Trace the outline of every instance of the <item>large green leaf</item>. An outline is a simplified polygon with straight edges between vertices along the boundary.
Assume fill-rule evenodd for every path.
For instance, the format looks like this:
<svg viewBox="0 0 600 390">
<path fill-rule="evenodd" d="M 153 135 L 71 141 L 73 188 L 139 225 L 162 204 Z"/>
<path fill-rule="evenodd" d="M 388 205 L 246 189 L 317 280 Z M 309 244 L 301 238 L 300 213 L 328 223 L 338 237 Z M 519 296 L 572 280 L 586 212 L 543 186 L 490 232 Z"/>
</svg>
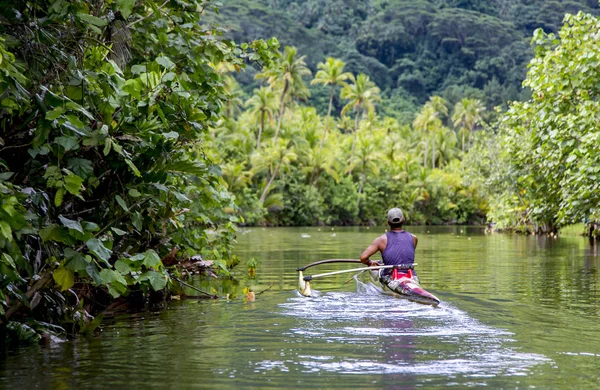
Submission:
<svg viewBox="0 0 600 390">
<path fill-rule="evenodd" d="M 156 58 L 156 62 L 162 66 L 168 69 L 171 69 L 176 66 L 175 65 L 170 59 L 170 58 L 163 56 L 161 56 Z"/>
<path fill-rule="evenodd" d="M 126 259 L 120 259 L 116 261 L 114 265 L 115 269 L 119 271 L 122 275 L 126 275 L 130 273 L 132 270 L 128 263 Z"/>
<path fill-rule="evenodd" d="M 141 194 L 138 190 L 134 189 L 130 189 L 128 192 L 129 196 L 136 198 L 141 196 Z"/>
<path fill-rule="evenodd" d="M 157 253 L 153 250 L 149 250 L 145 252 L 144 257 L 143 264 L 148 267 L 151 268 L 159 268 L 162 264 L 161 260 Z"/>
<path fill-rule="evenodd" d="M 67 269 L 74 271 L 82 271 L 86 269 L 91 262 L 82 254 L 69 248 L 65 248 L 65 256 L 67 260 L 64 266 Z"/>
<path fill-rule="evenodd" d="M 54 198 L 54 203 L 56 207 L 60 207 L 61 206 L 64 199 L 64 195 L 66 194 L 66 191 L 64 187 L 62 187 L 57 190 L 57 191 Z"/>
<path fill-rule="evenodd" d="M 71 220 L 66 218 L 59 214 L 59 218 L 62 224 L 66 227 L 77 231 L 83 234 L 85 232 L 84 231 L 79 221 Z"/>
<path fill-rule="evenodd" d="M 59 145 L 63 147 L 65 151 L 69 151 L 74 150 L 78 148 L 79 139 L 77 137 L 71 136 L 64 136 L 60 137 L 57 137 L 54 142 Z"/>
<path fill-rule="evenodd" d="M 94 263 L 90 263 L 85 269 L 87 273 L 93 281 L 96 286 L 103 285 L 104 283 L 103 279 L 101 278 L 96 265 Z"/>
<path fill-rule="evenodd" d="M 120 273 L 114 270 L 110 269 L 104 269 L 100 271 L 100 276 L 106 284 L 112 283 L 116 283 L 121 284 L 126 286 L 128 284 Z"/>
<path fill-rule="evenodd" d="M 157 291 L 164 289 L 166 286 L 169 278 L 165 275 L 155 271 L 148 271 L 141 275 L 140 280 L 148 280 L 153 289 Z"/>
<path fill-rule="evenodd" d="M 137 211 L 132 215 L 132 219 L 131 221 L 134 227 L 140 232 L 142 231 L 143 225 L 143 220 L 141 214 Z"/>
<path fill-rule="evenodd" d="M 3 237 L 8 240 L 12 240 L 12 230 L 10 225 L 5 221 L 0 221 L 0 232 Z"/>
<path fill-rule="evenodd" d="M 109 23 L 105 20 L 92 15 L 82 13 L 78 13 L 77 16 L 80 20 L 90 24 L 94 26 L 101 27 L 105 26 Z"/>
<path fill-rule="evenodd" d="M 116 234 L 120 236 L 126 235 L 128 232 L 121 229 L 115 227 L 111 227 L 111 230 Z"/>
<path fill-rule="evenodd" d="M 72 158 L 67 160 L 67 168 L 72 171 L 77 175 L 84 179 L 88 179 L 89 177 L 93 175 L 93 166 L 91 161 L 86 159 L 78 158 Z"/>
<path fill-rule="evenodd" d="M 90 251 L 106 264 L 108 267 L 112 267 L 108 261 L 110 257 L 112 252 L 105 246 L 101 240 L 95 238 L 89 239 L 86 243 L 86 245 Z"/>
<path fill-rule="evenodd" d="M 4 262 L 6 264 L 11 268 L 14 269 L 16 268 L 16 264 L 15 263 L 11 256 L 9 254 L 3 253 L 1 257 L 0 255 L 0 261 Z"/>
<path fill-rule="evenodd" d="M 128 211 L 130 211 L 129 210 L 125 201 L 120 195 L 116 195 L 115 198 L 117 202 L 123 210 Z"/>
<path fill-rule="evenodd" d="M 78 176 L 73 174 L 68 174 L 70 175 L 65 176 L 64 180 L 65 182 L 65 189 L 70 193 L 73 195 L 79 195 L 80 192 L 82 188 L 83 179 L 82 178 Z"/>
<path fill-rule="evenodd" d="M 39 232 L 40 236 L 44 242 L 51 241 L 62 242 L 60 243 L 68 244 L 73 241 L 69 234 L 67 230 L 62 227 L 58 225 L 52 224 L 54 225 L 49 225 L 44 228 Z"/>
<path fill-rule="evenodd" d="M 62 292 L 70 288 L 74 285 L 74 274 L 72 270 L 60 267 L 54 271 L 52 275 L 54 280 L 59 286 Z"/>
<path fill-rule="evenodd" d="M 49 120 L 53 120 L 58 118 L 65 112 L 65 108 L 63 106 L 59 106 L 59 107 L 47 112 L 45 116 L 46 119 Z"/>
</svg>

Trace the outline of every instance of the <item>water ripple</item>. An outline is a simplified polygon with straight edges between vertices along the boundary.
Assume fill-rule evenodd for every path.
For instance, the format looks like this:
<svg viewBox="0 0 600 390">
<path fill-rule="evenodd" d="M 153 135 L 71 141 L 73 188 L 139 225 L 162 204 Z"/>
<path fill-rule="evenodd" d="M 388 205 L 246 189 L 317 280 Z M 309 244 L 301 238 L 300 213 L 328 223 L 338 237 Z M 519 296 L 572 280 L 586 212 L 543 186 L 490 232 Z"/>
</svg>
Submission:
<svg viewBox="0 0 600 390">
<path fill-rule="evenodd" d="M 321 343 L 346 348 L 353 345 L 361 349 L 354 357 L 351 352 L 343 358 L 325 354 L 301 355 L 295 363 L 307 372 L 329 372 L 363 374 L 431 374 L 447 376 L 462 375 L 473 377 L 492 377 L 499 374 L 512 376 L 527 375 L 533 366 L 552 361 L 543 355 L 519 352 L 511 332 L 483 324 L 449 303 L 443 302 L 437 307 L 419 304 L 389 296 L 372 293 L 376 287 L 358 283 L 357 292 L 344 292 L 318 293 L 312 298 L 296 296 L 279 305 L 281 315 L 294 317 L 298 326 L 289 330 L 288 338 L 292 339 L 299 338 L 314 345 Z M 271 366 L 268 361 L 262 361 L 259 366 L 266 370 Z"/>
</svg>

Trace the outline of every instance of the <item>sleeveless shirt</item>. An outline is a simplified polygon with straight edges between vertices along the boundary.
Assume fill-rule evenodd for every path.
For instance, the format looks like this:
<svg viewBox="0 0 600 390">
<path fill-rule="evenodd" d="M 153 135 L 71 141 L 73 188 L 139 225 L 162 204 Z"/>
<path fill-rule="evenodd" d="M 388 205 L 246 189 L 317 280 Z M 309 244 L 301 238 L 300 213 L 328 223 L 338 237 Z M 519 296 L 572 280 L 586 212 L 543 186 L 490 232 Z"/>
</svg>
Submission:
<svg viewBox="0 0 600 390">
<path fill-rule="evenodd" d="M 382 257 L 385 265 L 412 264 L 414 263 L 415 251 L 413 237 L 409 232 L 402 230 L 404 231 L 392 231 L 386 232 L 387 244 L 385 249 L 382 254 Z"/>
</svg>

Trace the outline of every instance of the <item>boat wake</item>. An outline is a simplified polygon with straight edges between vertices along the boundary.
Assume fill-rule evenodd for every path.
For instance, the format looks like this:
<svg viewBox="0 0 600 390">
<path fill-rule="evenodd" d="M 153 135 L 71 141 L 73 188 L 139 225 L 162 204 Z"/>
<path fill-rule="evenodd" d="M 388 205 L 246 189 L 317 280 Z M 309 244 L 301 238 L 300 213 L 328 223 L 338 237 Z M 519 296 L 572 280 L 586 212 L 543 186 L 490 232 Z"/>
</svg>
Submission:
<svg viewBox="0 0 600 390">
<path fill-rule="evenodd" d="M 392 296 L 382 294 L 382 289 L 371 283 L 363 283 L 357 280 L 357 292 L 317 292 L 310 298 L 303 297 L 299 294 L 280 305 L 281 314 L 296 318 L 297 327 L 291 329 L 290 338 L 299 339 L 312 345 L 323 343 L 323 353 L 299 356 L 300 363 L 308 372 L 329 371 L 351 373 L 380 373 L 452 375 L 463 375 L 471 377 L 492 377 L 500 375 L 527 375 L 533 366 L 551 361 L 542 355 L 522 352 L 517 349 L 511 332 L 483 324 L 447 302 L 443 302 L 437 307 L 415 303 Z M 349 350 L 347 356 L 339 356 L 345 349 Z"/>
</svg>

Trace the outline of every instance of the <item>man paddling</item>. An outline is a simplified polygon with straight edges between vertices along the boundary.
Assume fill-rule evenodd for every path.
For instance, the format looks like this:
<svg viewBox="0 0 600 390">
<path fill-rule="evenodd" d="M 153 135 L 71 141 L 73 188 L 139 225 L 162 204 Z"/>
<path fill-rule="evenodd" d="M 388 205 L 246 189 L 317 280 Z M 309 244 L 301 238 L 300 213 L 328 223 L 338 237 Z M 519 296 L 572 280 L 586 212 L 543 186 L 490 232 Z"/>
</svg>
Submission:
<svg viewBox="0 0 600 390">
<path fill-rule="evenodd" d="M 373 255 L 379 251 L 382 255 L 384 265 L 414 264 L 415 250 L 418 243 L 418 238 L 414 235 L 402 229 L 405 220 L 402 210 L 398 208 L 391 208 L 387 214 L 387 219 L 390 230 L 373 241 L 360 256 L 361 262 L 369 266 L 381 265 L 376 261 L 368 259 Z M 393 279 L 397 279 L 399 271 L 386 269 L 381 274 L 381 281 L 388 285 Z M 419 282 L 413 269 L 409 271 L 417 282 Z"/>
</svg>

